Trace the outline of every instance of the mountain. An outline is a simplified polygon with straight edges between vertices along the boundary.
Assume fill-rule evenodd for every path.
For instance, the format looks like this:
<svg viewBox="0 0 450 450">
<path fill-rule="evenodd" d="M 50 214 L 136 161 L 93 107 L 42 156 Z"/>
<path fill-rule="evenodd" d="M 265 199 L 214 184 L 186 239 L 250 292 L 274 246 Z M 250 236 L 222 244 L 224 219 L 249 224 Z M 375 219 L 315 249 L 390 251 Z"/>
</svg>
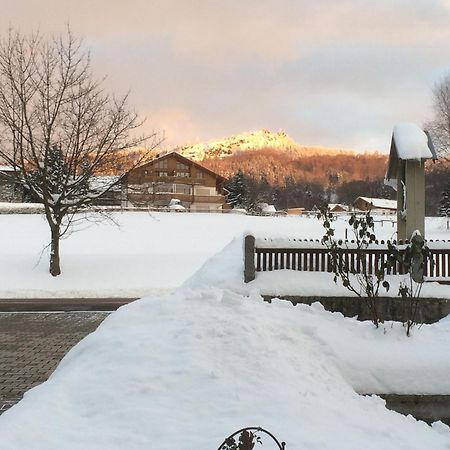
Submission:
<svg viewBox="0 0 450 450">
<path fill-rule="evenodd" d="M 284 132 L 272 132 L 264 129 L 257 131 L 238 134 L 227 138 L 189 145 L 184 145 L 174 150 L 216 172 L 228 179 L 235 174 L 238 170 L 242 170 L 246 175 L 256 180 L 264 179 L 272 186 L 284 186 L 287 179 L 296 182 L 317 183 L 323 186 L 338 185 L 355 180 L 374 180 L 383 178 L 387 162 L 387 155 L 376 153 L 367 153 L 356 152 L 346 149 L 329 148 L 314 146 L 306 146 L 298 144 Z M 134 163 L 147 152 L 144 148 L 127 149 L 127 159 L 129 164 Z M 166 152 L 156 148 L 153 152 L 153 157 Z"/>
<path fill-rule="evenodd" d="M 298 144 L 284 132 L 272 132 L 264 129 L 240 134 L 219 140 L 213 140 L 208 142 L 181 146 L 175 150 L 186 157 L 201 162 L 201 164 L 225 177 L 229 178 L 239 170 L 243 171 L 246 175 L 256 180 L 264 179 L 272 186 L 284 185 L 287 178 L 296 182 L 318 183 L 324 186 L 332 184 L 340 184 L 354 180 L 379 179 L 383 177 L 386 167 L 387 155 L 382 155 L 378 153 L 359 153 L 346 149 L 306 146 Z"/>
<path fill-rule="evenodd" d="M 281 131 L 275 133 L 264 129 L 257 131 L 243 133 L 219 140 L 212 140 L 206 143 L 200 143 L 181 146 L 175 150 L 184 156 L 195 161 L 202 161 L 208 158 L 220 158 L 236 154 L 242 152 L 259 150 L 267 148 L 294 153 L 298 156 L 317 154 L 351 153 L 351 151 L 331 148 L 317 147 L 309 147 L 300 145 L 290 138 L 286 133 Z"/>
</svg>

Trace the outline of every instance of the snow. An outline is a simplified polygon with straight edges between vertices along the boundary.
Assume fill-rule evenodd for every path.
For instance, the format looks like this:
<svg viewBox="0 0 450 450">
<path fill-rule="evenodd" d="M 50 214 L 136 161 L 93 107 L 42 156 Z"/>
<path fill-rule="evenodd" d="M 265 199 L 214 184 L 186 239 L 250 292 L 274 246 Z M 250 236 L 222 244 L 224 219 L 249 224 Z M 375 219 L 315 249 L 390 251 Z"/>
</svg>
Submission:
<svg viewBox="0 0 450 450">
<path fill-rule="evenodd" d="M 431 428 L 423 422 L 386 410 L 384 401 L 375 396 L 362 397 L 359 393 L 450 394 L 449 316 L 436 324 L 414 328 L 412 337 L 408 338 L 401 323 L 386 322 L 377 330 L 372 324 L 326 312 L 319 304 L 293 306 L 288 302 L 275 300 L 270 304 L 262 301 L 257 283 L 243 284 L 242 236 L 245 231 L 277 237 L 302 235 L 316 240 L 323 232 L 315 219 L 292 217 L 254 217 L 235 215 L 155 214 L 128 213 L 115 215 L 122 229 L 103 223 L 74 234 L 64 245 L 67 276 L 87 284 L 106 276 L 110 287 L 117 287 L 119 273 L 123 273 L 124 285 L 131 286 L 145 275 L 146 287 L 179 287 L 171 293 L 156 293 L 119 309 L 69 352 L 47 382 L 30 390 L 21 402 L 0 416 L 1 450 L 122 449 L 194 450 L 216 448 L 228 434 L 246 425 L 263 426 L 287 443 L 287 449 L 405 450 L 450 449 L 450 429 L 439 422 Z M 2 243 L 2 283 L 19 270 L 25 286 L 33 272 L 16 264 L 26 262 L 44 239 L 45 223 L 36 228 L 38 216 L 6 216 L 0 223 L 20 256 L 15 258 L 6 238 Z M 427 233 L 437 239 L 449 236 L 442 219 L 427 220 Z M 329 284 L 322 273 L 320 280 L 310 280 L 318 292 Z M 377 226 L 380 237 L 387 238 L 393 229 Z M 339 235 L 343 234 L 345 221 L 338 219 L 335 223 Z M 113 260 L 119 264 L 120 271 L 111 274 Z M 83 280 L 80 272 L 83 262 L 88 266 Z M 36 269 L 40 274 L 45 268 L 39 264 Z"/>
<path fill-rule="evenodd" d="M 94 177 L 91 177 L 88 179 L 89 185 L 91 189 L 97 192 L 101 192 L 106 190 L 109 188 L 117 190 L 120 190 L 120 186 L 115 185 L 118 181 L 120 177 L 118 176 L 98 176 Z"/>
<path fill-rule="evenodd" d="M 335 208 L 339 210 L 336 212 L 344 211 L 348 211 L 348 206 L 343 204 L 335 203 L 329 203 L 328 205 L 328 209 L 331 211 L 333 211 Z"/>
<path fill-rule="evenodd" d="M 119 227 L 108 221 L 84 223 L 77 226 L 77 231 L 61 242 L 62 275 L 55 278 L 48 274 L 48 255 L 49 231 L 43 215 L 30 215 L 10 214 L 0 216 L 0 298 L 74 298 L 85 297 L 138 298 L 156 292 L 177 288 L 196 272 L 207 260 L 218 253 L 235 238 L 241 240 L 244 233 L 249 232 L 260 238 L 267 238 L 276 241 L 312 239 L 320 240 L 325 232 L 316 218 L 306 216 L 258 217 L 236 214 L 185 214 L 137 212 L 116 212 L 111 215 Z M 426 218 L 426 239 L 450 239 L 445 218 Z M 395 228 L 383 222 L 376 222 L 376 234 L 381 239 L 394 239 Z M 343 238 L 347 217 L 338 217 L 333 224 L 336 228 L 337 237 Z M 336 285 L 321 282 L 315 286 L 317 295 L 336 289 Z M 230 266 L 240 269 L 238 261 L 232 260 Z M 348 230 L 350 240 L 353 232 Z M 242 271 L 237 275 L 242 278 Z"/>
<path fill-rule="evenodd" d="M 350 292 L 339 283 L 334 283 L 332 274 L 328 273 L 287 270 L 278 270 L 262 272 L 257 272 L 255 280 L 249 283 L 243 283 L 243 265 L 242 250 L 242 241 L 237 237 L 219 254 L 207 261 L 201 271 L 197 273 L 187 282 L 189 287 L 197 285 L 212 285 L 226 289 L 232 286 L 234 290 L 243 295 L 248 295 L 252 294 L 278 296 L 296 296 L 314 297 L 323 296 L 344 297 L 357 296 Z M 428 282 L 422 286 L 422 298 L 450 298 L 450 285 L 442 285 L 436 282 Z M 401 277 L 393 276 L 386 276 L 387 281 L 391 284 L 388 293 L 380 287 L 380 295 L 387 297 L 397 297 L 398 290 L 400 283 L 406 279 L 406 275 Z M 237 259 L 240 263 L 236 264 Z"/>
<path fill-rule="evenodd" d="M 428 138 L 424 131 L 419 128 L 416 124 L 406 122 L 395 125 L 393 132 L 393 137 L 397 151 L 398 157 L 403 160 L 415 160 L 432 159 L 433 155 L 428 145 Z"/>
<path fill-rule="evenodd" d="M 27 212 L 36 213 L 41 213 L 44 209 L 44 205 L 40 203 L 28 203 L 6 202 L 0 202 L 0 214 L 10 214 Z"/>
<path fill-rule="evenodd" d="M 372 204 L 374 208 L 385 209 L 391 209 L 396 210 L 397 208 L 397 202 L 396 200 L 392 200 L 379 198 L 359 197 L 360 198 L 365 201 Z"/>
<path fill-rule="evenodd" d="M 197 285 L 183 288 L 168 296 L 154 296 L 129 305 L 110 316 L 96 331 L 71 350 L 48 381 L 27 393 L 24 400 L 0 417 L 0 437 L 3 449 L 130 449 L 153 448 L 160 450 L 215 448 L 226 435 L 246 424 L 266 427 L 287 443 L 287 448 L 330 449 L 449 449 L 450 431 L 442 425 L 435 429 L 413 419 L 388 411 L 380 398 L 358 396 L 355 392 L 365 392 L 369 388 L 386 392 L 391 386 L 407 392 L 413 391 L 425 380 L 432 393 L 436 383 L 449 388 L 448 338 L 450 321 L 422 327 L 409 340 L 400 324 L 388 324 L 377 330 L 372 325 L 325 312 L 319 305 L 294 307 L 286 303 L 267 304 L 255 295 L 245 297 L 231 290 Z"/>
<path fill-rule="evenodd" d="M 1 165 L 0 163 L 0 172 L 9 172 L 14 171 L 14 167 L 13 166 L 5 165 Z"/>
<path fill-rule="evenodd" d="M 261 213 L 269 215 L 276 214 L 277 211 L 276 210 L 274 205 L 265 204 L 261 204 Z"/>
<path fill-rule="evenodd" d="M 186 208 L 183 206 L 179 204 L 171 204 L 173 205 L 169 205 L 168 208 L 170 210 L 182 212 L 186 212 Z"/>
</svg>

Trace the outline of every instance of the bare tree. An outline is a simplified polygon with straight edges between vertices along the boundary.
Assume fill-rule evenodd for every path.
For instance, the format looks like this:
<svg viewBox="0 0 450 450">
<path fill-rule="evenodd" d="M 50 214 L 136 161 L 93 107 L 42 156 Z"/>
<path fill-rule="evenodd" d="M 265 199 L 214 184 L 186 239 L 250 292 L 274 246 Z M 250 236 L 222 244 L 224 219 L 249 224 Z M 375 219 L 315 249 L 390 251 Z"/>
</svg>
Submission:
<svg viewBox="0 0 450 450">
<path fill-rule="evenodd" d="M 443 156 L 450 157 L 450 75 L 447 75 L 445 78 L 436 84 L 433 90 L 433 101 L 434 119 L 428 122 L 425 126 L 432 136 L 433 143 L 438 151 Z"/>
<path fill-rule="evenodd" d="M 92 182 L 93 178 L 109 169 L 115 164 L 122 167 L 121 175 L 149 159 L 150 153 L 144 153 L 124 170 L 122 161 L 126 154 L 125 149 L 147 142 L 149 152 L 159 144 L 157 135 L 137 136 L 137 130 L 143 123 L 136 113 L 128 107 L 128 95 L 117 97 L 104 92 L 101 81 L 94 79 L 91 69 L 89 54 L 83 48 L 83 43 L 68 30 L 66 34 L 52 39 L 45 39 L 38 34 L 27 36 L 11 30 L 7 37 L 0 40 L 0 158 L 14 168 L 16 178 L 33 198 L 44 205 L 45 213 L 51 232 L 50 273 L 54 276 L 60 275 L 60 239 L 70 228 L 78 212 L 87 208 L 100 196 L 120 181 L 120 176 L 105 182 L 100 186 Z"/>
</svg>

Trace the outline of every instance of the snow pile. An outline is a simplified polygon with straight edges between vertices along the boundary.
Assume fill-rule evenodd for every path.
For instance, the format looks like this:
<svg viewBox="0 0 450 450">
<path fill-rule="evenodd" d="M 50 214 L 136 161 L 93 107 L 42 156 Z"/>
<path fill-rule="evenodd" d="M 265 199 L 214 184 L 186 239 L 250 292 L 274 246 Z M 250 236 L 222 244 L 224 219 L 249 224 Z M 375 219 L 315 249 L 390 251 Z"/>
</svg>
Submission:
<svg viewBox="0 0 450 450">
<path fill-rule="evenodd" d="M 49 380 L 26 394 L 24 400 L 0 417 L 0 438 L 3 450 L 118 449 L 198 450 L 216 448 L 225 436 L 244 425 L 264 426 L 286 442 L 288 449 L 400 450 L 449 449 L 450 432 L 444 425 L 432 429 L 424 423 L 386 410 L 381 398 L 357 396 L 352 387 L 355 379 L 377 380 L 380 374 L 371 370 L 377 365 L 392 376 L 403 376 L 410 370 L 417 375 L 418 362 L 430 351 L 443 352 L 448 346 L 449 322 L 421 329 L 416 338 L 408 339 L 400 329 L 377 330 L 371 325 L 324 312 L 320 307 L 294 307 L 287 304 L 268 304 L 253 296 L 245 298 L 228 290 L 198 287 L 195 291 L 185 288 L 167 297 L 145 299 L 122 308 L 105 320 L 98 330 L 72 349 Z M 400 374 L 390 368 L 407 361 Z M 441 369 L 449 371 L 447 363 Z"/>
<path fill-rule="evenodd" d="M 265 203 L 261 203 L 260 205 L 261 213 L 267 215 L 273 215 L 277 212 L 274 205 L 272 205 Z"/>
<path fill-rule="evenodd" d="M 393 133 L 393 137 L 397 151 L 398 157 L 403 160 L 413 160 L 432 159 L 433 155 L 428 145 L 428 137 L 415 123 L 399 123 L 394 128 Z"/>
<path fill-rule="evenodd" d="M 339 281 L 335 283 L 333 279 L 335 275 L 331 273 L 290 270 L 277 270 L 261 272 L 256 272 L 256 277 L 254 281 L 244 284 L 243 275 L 244 271 L 243 258 L 242 239 L 236 238 L 220 253 L 208 260 L 198 272 L 183 285 L 187 287 L 204 286 L 210 285 L 226 289 L 231 289 L 244 295 L 254 294 L 277 297 L 290 296 L 316 297 L 320 296 L 343 297 L 352 297 L 357 296 L 341 285 Z M 436 282 L 428 282 L 423 285 L 421 293 L 421 298 L 450 298 L 450 285 L 442 285 Z M 408 275 L 400 276 L 390 276 L 385 277 L 390 284 L 389 292 L 380 287 L 380 296 L 398 297 L 399 283 L 408 279 Z M 275 243 L 281 240 L 274 237 Z"/>
</svg>

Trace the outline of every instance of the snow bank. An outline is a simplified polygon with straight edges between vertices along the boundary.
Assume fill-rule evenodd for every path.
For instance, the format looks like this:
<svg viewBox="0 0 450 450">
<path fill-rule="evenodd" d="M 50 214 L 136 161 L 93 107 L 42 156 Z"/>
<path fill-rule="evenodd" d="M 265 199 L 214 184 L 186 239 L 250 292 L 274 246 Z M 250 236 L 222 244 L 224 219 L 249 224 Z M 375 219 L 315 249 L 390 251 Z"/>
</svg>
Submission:
<svg viewBox="0 0 450 450">
<path fill-rule="evenodd" d="M 325 312 L 319 307 L 294 307 L 287 304 L 266 304 L 256 297 L 244 297 L 231 291 L 211 288 L 183 289 L 167 297 L 145 299 L 122 308 L 105 320 L 99 329 L 71 350 L 47 382 L 29 391 L 20 403 L 0 416 L 0 438 L 3 450 L 102 449 L 125 449 L 192 450 L 216 448 L 225 436 L 244 425 L 264 426 L 286 442 L 288 449 L 402 450 L 448 449 L 450 445 L 448 427 L 431 428 L 424 423 L 387 410 L 379 397 L 359 397 L 352 388 L 355 379 L 377 379 L 379 374 L 370 371 L 374 365 L 381 364 L 387 372 L 398 357 L 407 358 L 411 373 L 405 384 L 411 381 L 424 352 L 448 347 L 449 323 L 442 323 L 438 333 L 423 331 L 417 338 L 407 339 L 401 329 L 376 330 L 370 325 Z"/>
<path fill-rule="evenodd" d="M 405 160 L 413 160 L 430 159 L 434 157 L 428 145 L 428 137 L 415 123 L 405 123 L 396 124 L 393 131 L 393 136 L 398 155 L 399 158 Z"/>
<path fill-rule="evenodd" d="M 312 297 L 323 296 L 342 297 L 357 296 L 346 289 L 339 281 L 335 284 L 333 274 L 321 272 L 311 272 L 291 270 L 278 270 L 262 272 L 256 272 L 255 280 L 245 284 L 243 275 L 244 271 L 242 239 L 236 238 L 220 253 L 206 261 L 202 268 L 190 279 L 183 285 L 188 287 L 212 285 L 226 289 L 232 289 L 244 295 L 252 294 L 279 296 L 299 296 Z M 421 296 L 432 298 L 450 298 L 450 285 L 443 285 L 436 282 L 427 282 L 422 287 Z M 380 287 L 380 295 L 388 297 L 397 297 L 400 282 L 408 280 L 408 275 L 402 276 L 386 276 L 387 281 L 391 284 L 388 292 Z M 278 242 L 276 237 L 273 242 Z"/>
</svg>

